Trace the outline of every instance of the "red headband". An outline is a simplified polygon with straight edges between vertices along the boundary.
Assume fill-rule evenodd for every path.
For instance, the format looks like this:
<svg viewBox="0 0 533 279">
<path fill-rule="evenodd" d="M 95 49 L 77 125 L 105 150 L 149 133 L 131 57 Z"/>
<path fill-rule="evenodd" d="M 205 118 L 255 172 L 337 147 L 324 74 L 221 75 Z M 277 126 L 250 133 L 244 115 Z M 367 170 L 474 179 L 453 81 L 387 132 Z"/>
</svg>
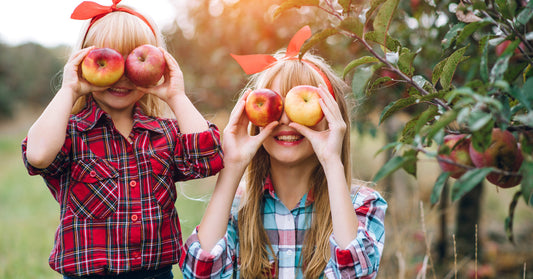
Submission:
<svg viewBox="0 0 533 279">
<path fill-rule="evenodd" d="M 112 0 L 113 4 L 110 6 L 105 6 L 89 1 L 85 1 L 78 5 L 75 9 L 71 15 L 71 19 L 84 20 L 91 19 L 87 32 L 94 23 L 96 21 L 102 17 L 112 12 L 119 11 L 126 12 L 136 16 L 145 22 L 150 28 L 152 32 L 156 35 L 156 33 L 148 20 L 144 16 L 137 12 L 125 7 L 117 7 L 117 4 L 121 2 L 121 0 Z"/>
<path fill-rule="evenodd" d="M 270 55 L 263 54 L 245 55 L 238 55 L 230 54 L 238 63 L 248 76 L 249 75 L 261 72 L 273 65 L 273 63 L 279 60 Z M 311 37 L 312 33 L 309 26 L 304 26 L 291 39 L 284 57 L 282 59 L 294 60 L 298 59 L 297 55 L 299 54 L 301 47 L 307 39 Z M 331 83 L 325 74 L 313 63 L 302 58 L 301 61 L 309 65 L 321 75 L 331 94 L 335 97 Z"/>
</svg>

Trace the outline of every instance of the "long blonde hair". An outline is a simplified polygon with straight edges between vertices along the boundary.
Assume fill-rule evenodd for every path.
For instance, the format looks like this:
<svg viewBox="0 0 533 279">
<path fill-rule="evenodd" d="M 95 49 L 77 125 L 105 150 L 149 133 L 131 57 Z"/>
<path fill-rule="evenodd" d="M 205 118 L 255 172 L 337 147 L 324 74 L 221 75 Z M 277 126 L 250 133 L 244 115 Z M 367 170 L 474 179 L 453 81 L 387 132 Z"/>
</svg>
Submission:
<svg viewBox="0 0 533 279">
<path fill-rule="evenodd" d="M 242 199 L 238 214 L 239 225 L 241 274 L 242 278 L 270 278 L 272 265 L 269 260 L 269 256 L 277 261 L 263 224 L 261 207 L 264 182 L 270 171 L 270 156 L 262 146 L 252 160 L 247 170 L 247 187 Z M 325 84 L 322 76 L 307 63 L 312 63 L 316 66 L 327 76 L 333 87 L 335 96 L 347 128 L 343 141 L 341 157 L 348 186 L 351 180 L 350 143 L 350 111 L 348 97 L 345 93 L 348 89 L 346 83 L 339 78 L 322 58 L 308 53 L 303 58 L 306 62 L 293 59 L 282 59 L 284 52 L 280 51 L 275 56 L 280 60 L 264 71 L 252 76 L 246 88 L 271 88 L 273 80 L 279 76 L 283 77 L 281 84 L 280 95 L 285 95 L 293 86 L 306 84 L 318 86 L 320 84 Z M 306 231 L 302 254 L 303 273 L 306 278 L 317 278 L 322 274 L 330 257 L 329 238 L 332 232 L 332 223 L 327 183 L 322 166 L 318 163 L 310 178 L 315 199 L 314 206 L 314 213 L 310 229 Z M 251 134 L 258 134 L 259 128 L 255 126 L 251 126 Z"/>
<path fill-rule="evenodd" d="M 117 11 L 108 14 L 97 20 L 91 26 L 88 21 L 85 26 L 81 29 L 78 41 L 74 47 L 72 52 L 76 52 L 84 48 L 91 46 L 112 48 L 123 54 L 128 54 L 136 47 L 145 44 L 150 44 L 165 48 L 166 46 L 163 37 L 154 21 L 149 17 L 143 14 L 150 24 L 152 29 L 142 20 L 138 17 L 129 13 Z M 168 105 L 158 98 L 150 94 L 146 94 L 139 101 L 139 105 L 145 114 L 156 117 L 161 116 L 170 116 Z M 78 99 L 73 107 L 72 112 L 74 114 L 79 112 L 86 106 L 88 99 L 85 95 Z M 129 9 L 134 10 L 131 6 L 119 5 Z"/>
</svg>

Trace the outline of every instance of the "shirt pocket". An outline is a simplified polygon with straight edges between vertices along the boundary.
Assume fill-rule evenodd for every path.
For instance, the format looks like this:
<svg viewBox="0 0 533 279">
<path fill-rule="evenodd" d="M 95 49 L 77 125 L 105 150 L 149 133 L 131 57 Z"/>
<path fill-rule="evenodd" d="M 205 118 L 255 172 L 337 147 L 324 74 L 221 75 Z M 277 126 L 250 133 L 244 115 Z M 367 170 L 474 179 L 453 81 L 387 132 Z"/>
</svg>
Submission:
<svg viewBox="0 0 533 279">
<path fill-rule="evenodd" d="M 116 169 L 108 163 L 100 159 L 87 159 L 75 162 L 71 171 L 71 175 L 72 185 L 69 192 L 69 206 L 75 215 L 81 218 L 94 219 L 104 219 L 108 217 L 116 211 L 118 203 L 118 173 Z"/>
<path fill-rule="evenodd" d="M 174 204 L 177 196 L 175 183 L 171 171 L 173 160 L 169 153 L 165 152 L 161 153 L 153 154 L 149 158 L 152 170 L 150 174 L 151 185 L 154 197 L 157 201 L 160 206 L 163 210 L 170 210 L 174 208 Z"/>
</svg>

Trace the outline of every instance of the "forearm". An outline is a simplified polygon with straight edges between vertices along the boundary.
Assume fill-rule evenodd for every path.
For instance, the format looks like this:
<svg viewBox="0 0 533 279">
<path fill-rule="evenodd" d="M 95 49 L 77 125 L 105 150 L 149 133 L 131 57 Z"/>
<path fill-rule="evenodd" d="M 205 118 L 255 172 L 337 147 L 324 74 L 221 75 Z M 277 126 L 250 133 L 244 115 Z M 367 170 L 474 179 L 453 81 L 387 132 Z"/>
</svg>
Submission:
<svg viewBox="0 0 533 279">
<path fill-rule="evenodd" d="M 195 133 L 202 132 L 208 129 L 208 125 L 207 122 L 203 116 L 196 108 L 190 100 L 185 94 L 179 94 L 166 101 L 176 116 L 181 133 Z"/>
<path fill-rule="evenodd" d="M 65 138 L 66 130 L 70 115 L 71 110 L 75 101 L 74 95 L 66 89 L 61 88 L 40 116 L 28 131 L 27 140 L 27 158 L 29 163 L 36 168 L 45 168 L 51 164 L 65 142 Z"/>
<path fill-rule="evenodd" d="M 341 248 L 345 248 L 357 237 L 358 220 L 351 199 L 349 189 L 344 172 L 344 166 L 340 160 L 333 160 L 333 162 L 329 162 L 324 169 L 328 184 L 328 188 L 331 211 L 332 218 L 333 232 L 335 239 Z"/>
<path fill-rule="evenodd" d="M 244 168 L 230 165 L 226 165 L 219 174 L 217 180 L 212 196 L 199 226 L 198 236 L 202 249 L 210 252 L 216 244 L 226 233 L 228 222 L 231 212 L 231 208 L 234 197 L 240 181 L 244 173 Z"/>
</svg>

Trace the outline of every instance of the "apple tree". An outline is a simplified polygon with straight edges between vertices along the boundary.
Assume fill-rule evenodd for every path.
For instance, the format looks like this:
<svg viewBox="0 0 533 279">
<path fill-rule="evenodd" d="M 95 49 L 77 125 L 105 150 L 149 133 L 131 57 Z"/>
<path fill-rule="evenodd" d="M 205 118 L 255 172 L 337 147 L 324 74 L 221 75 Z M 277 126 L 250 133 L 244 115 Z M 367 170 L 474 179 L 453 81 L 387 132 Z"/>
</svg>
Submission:
<svg viewBox="0 0 533 279">
<path fill-rule="evenodd" d="M 464 170 L 451 186 L 452 202 L 461 199 L 486 179 L 502 187 L 515 187 L 516 191 L 505 226 L 512 240 L 512 217 L 514 208 L 520 200 L 533 207 L 533 76 L 532 72 L 533 34 L 532 30 L 533 1 L 495 0 L 463 0 L 458 3 L 425 1 L 411 1 L 408 9 L 399 8 L 402 3 L 398 0 L 353 1 L 349 0 L 289 0 L 283 2 L 274 13 L 278 16 L 290 9 L 306 6 L 316 7 L 328 15 L 328 25 L 314 34 L 303 47 L 301 55 L 317 44 L 333 36 L 343 36 L 364 47 L 366 54 L 346 63 L 344 77 L 354 76 L 352 85 L 364 83 L 364 95 L 371 96 L 379 93 L 379 88 L 393 81 L 402 86 L 403 94 L 398 95 L 381 109 L 380 124 L 400 111 L 417 108 L 418 113 L 411 113 L 410 118 L 395 140 L 383 147 L 381 151 L 392 150 L 394 155 L 376 173 L 374 180 L 378 181 L 401 169 L 412 175 L 417 176 L 416 166 L 421 154 L 434 158 L 441 164 L 451 165 Z M 394 36 L 405 32 L 418 33 L 418 26 L 405 28 L 422 4 L 437 16 L 442 15 L 446 19 L 440 28 L 446 30 L 441 38 L 432 38 L 441 41 L 441 51 L 435 57 L 439 58 L 430 68 L 417 58 L 426 51 L 408 40 L 402 41 Z M 451 135 L 460 135 L 469 142 L 470 152 L 481 163 L 467 164 L 453 158 L 452 154 L 460 144 L 446 145 L 445 138 Z M 437 203 L 450 176 L 450 171 L 443 171 L 435 181 L 431 197 L 431 204 Z M 502 145 L 513 150 L 505 153 L 490 149 L 492 145 L 499 144 L 498 137 L 493 135 L 495 131 L 503 131 L 512 137 Z M 402 18 L 400 25 L 394 22 L 395 18 Z M 385 69 L 390 74 L 382 74 Z M 359 93 L 354 86 L 354 94 Z"/>
</svg>

